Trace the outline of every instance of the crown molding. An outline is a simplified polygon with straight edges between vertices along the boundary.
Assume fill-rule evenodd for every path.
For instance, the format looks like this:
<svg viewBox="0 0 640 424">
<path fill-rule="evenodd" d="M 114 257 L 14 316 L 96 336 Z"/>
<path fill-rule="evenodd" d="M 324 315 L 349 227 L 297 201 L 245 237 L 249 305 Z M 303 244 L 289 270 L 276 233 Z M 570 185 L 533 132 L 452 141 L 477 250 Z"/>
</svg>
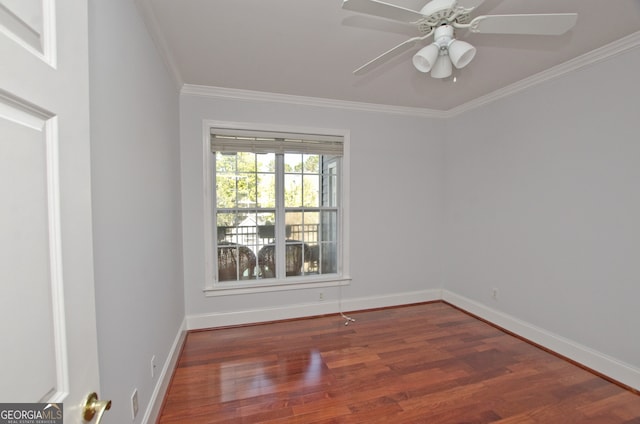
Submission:
<svg viewBox="0 0 640 424">
<path fill-rule="evenodd" d="M 424 108 L 395 106 L 292 95 L 247 90 L 187 84 L 183 84 L 181 90 L 182 95 L 246 101 L 271 102 L 307 106 L 333 108 L 365 112 L 369 112 L 442 119 L 453 117 L 522 91 L 528 88 L 565 75 L 569 73 L 598 63 L 611 58 L 640 46 L 640 30 L 630 35 L 556 66 L 453 108 L 445 111 Z M 140 3 L 147 0 L 135 0 Z"/>
<path fill-rule="evenodd" d="M 458 106 L 448 110 L 444 114 L 446 118 L 453 117 L 495 101 L 509 96 L 522 91 L 528 88 L 562 76 L 574 71 L 587 67 L 611 58 L 640 46 L 640 31 L 634 33 L 587 53 L 544 71 L 540 72 L 529 77 Z"/>
<path fill-rule="evenodd" d="M 240 89 L 184 84 L 181 90 L 181 94 L 185 95 L 246 101 L 273 102 L 303 106 L 322 107 L 367 112 L 381 113 L 429 118 L 444 118 L 447 112 L 423 108 L 396 106 L 320 98 L 264 92 Z"/>
</svg>

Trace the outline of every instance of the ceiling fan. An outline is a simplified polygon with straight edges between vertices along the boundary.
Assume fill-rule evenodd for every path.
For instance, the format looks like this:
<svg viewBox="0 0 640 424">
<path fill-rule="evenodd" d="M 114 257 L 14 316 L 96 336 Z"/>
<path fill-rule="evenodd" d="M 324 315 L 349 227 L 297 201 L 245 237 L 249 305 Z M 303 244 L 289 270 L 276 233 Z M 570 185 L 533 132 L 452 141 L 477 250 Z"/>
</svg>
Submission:
<svg viewBox="0 0 640 424">
<path fill-rule="evenodd" d="M 467 30 L 472 33 L 495 34 L 560 35 L 571 29 L 577 21 L 577 13 L 492 15 L 478 16 L 472 19 L 471 14 L 485 0 L 432 0 L 419 11 L 413 10 L 376 0 L 343 0 L 343 9 L 376 16 L 415 25 L 422 35 L 411 38 L 383 53 L 355 70 L 353 74 L 361 74 L 380 64 L 394 55 L 412 47 L 433 35 L 434 42 L 419 50 L 413 57 L 413 64 L 418 71 L 426 73 L 430 71 L 433 78 L 448 78 L 452 73 L 454 65 L 458 70 L 468 65 L 476 54 L 476 48 L 467 42 L 454 39 L 456 29 Z"/>
</svg>

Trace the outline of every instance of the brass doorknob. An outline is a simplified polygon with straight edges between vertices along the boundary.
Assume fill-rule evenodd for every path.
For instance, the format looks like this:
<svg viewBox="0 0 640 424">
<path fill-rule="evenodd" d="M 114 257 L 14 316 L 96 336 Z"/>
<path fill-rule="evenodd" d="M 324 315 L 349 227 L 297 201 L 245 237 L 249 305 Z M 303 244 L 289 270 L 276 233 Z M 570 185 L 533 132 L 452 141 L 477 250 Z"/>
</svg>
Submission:
<svg viewBox="0 0 640 424">
<path fill-rule="evenodd" d="M 105 411 L 111 409 L 111 400 L 106 401 L 102 401 L 98 400 L 97 394 L 95 392 L 88 395 L 83 407 L 83 415 L 84 421 L 88 422 L 92 421 L 95 415 L 97 414 L 96 420 L 95 424 L 99 424 Z"/>
</svg>

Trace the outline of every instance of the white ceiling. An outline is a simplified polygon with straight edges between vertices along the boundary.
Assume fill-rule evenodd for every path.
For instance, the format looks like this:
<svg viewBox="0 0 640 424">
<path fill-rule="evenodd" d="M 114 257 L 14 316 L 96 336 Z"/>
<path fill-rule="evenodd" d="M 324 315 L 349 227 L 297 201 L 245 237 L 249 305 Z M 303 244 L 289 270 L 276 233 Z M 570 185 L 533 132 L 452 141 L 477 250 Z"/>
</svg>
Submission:
<svg viewBox="0 0 640 424">
<path fill-rule="evenodd" d="M 152 34 L 170 66 L 178 83 L 357 102 L 448 111 L 520 82 L 535 79 L 534 75 L 564 64 L 579 61 L 601 47 L 613 43 L 611 50 L 631 37 L 636 40 L 640 26 L 640 0 L 603 1 L 599 0 L 486 0 L 472 15 L 493 14 L 578 12 L 577 26 L 563 36 L 483 35 L 458 31 L 456 36 L 477 46 L 476 58 L 466 68 L 454 71 L 455 79 L 438 80 L 417 71 L 410 61 L 417 48 L 407 51 L 362 76 L 353 76 L 353 70 L 408 38 L 420 35 L 413 26 L 344 10 L 341 0 L 137 0 Z M 426 2 L 418 0 L 386 0 L 403 7 L 419 10 Z"/>
</svg>

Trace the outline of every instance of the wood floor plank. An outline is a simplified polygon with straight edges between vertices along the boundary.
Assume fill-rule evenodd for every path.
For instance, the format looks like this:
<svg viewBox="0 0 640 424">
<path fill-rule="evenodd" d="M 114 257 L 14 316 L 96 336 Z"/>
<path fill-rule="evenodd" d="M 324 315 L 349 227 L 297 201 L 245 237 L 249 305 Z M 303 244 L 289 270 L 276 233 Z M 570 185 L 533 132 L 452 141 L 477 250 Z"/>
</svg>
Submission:
<svg viewBox="0 0 640 424">
<path fill-rule="evenodd" d="M 567 361 L 508 334 L 443 302 L 352 313 L 357 321 L 347 327 L 338 315 L 232 328 L 190 332 L 187 336 L 158 420 L 160 424 L 186 423 L 315 423 L 319 424 L 350 423 L 542 423 L 599 423 L 640 424 L 640 396 Z"/>
</svg>

